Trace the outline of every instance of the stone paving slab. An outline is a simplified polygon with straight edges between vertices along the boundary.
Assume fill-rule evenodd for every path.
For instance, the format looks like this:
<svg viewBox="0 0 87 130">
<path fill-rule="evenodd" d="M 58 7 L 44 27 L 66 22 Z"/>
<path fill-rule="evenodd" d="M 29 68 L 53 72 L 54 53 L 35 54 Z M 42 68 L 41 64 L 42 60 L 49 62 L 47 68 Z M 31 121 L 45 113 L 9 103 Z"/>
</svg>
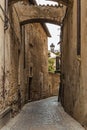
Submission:
<svg viewBox="0 0 87 130">
<path fill-rule="evenodd" d="M 32 102 L 25 105 L 21 111 L 15 118 L 11 119 L 11 121 L 5 126 L 0 130 L 85 130 L 77 121 L 72 118 L 65 112 L 60 103 L 57 102 L 57 98 L 58 99 L 55 95 L 55 97 L 53 97 L 45 99 L 38 101 Z"/>
</svg>

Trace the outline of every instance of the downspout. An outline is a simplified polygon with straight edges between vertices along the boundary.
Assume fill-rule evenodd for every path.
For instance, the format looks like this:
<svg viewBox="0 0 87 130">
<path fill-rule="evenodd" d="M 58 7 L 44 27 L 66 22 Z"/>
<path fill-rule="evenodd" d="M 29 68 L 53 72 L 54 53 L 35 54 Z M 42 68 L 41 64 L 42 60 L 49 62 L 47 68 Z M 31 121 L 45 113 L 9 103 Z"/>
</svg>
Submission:
<svg viewBox="0 0 87 130">
<path fill-rule="evenodd" d="M 1 49 L 0 62 L 1 64 L 0 64 L 0 80 L 2 80 L 0 81 L 1 82 L 1 87 L 2 87 L 2 99 L 3 99 L 3 102 L 5 98 L 5 88 L 4 87 L 5 87 L 5 33 L 4 33 L 4 22 L 5 22 L 5 17 L 4 17 L 4 13 L 3 12 L 5 8 L 5 0 L 0 3 L 0 15 L 1 17 L 0 18 L 1 18 L 0 23 L 1 23 L 1 28 L 0 27 L 1 35 L 0 35 L 0 46 L 1 48 L 0 49 Z M 4 103 L 4 102 L 3 103 Z"/>
<path fill-rule="evenodd" d="M 4 37 L 3 50 L 3 99 L 5 99 L 5 71 L 6 69 L 5 64 L 5 41 L 6 31 L 8 28 L 8 20 L 6 16 L 4 14 Z M 5 0 L 4 7 L 5 13 L 7 16 L 8 8 L 8 0 Z"/>
</svg>

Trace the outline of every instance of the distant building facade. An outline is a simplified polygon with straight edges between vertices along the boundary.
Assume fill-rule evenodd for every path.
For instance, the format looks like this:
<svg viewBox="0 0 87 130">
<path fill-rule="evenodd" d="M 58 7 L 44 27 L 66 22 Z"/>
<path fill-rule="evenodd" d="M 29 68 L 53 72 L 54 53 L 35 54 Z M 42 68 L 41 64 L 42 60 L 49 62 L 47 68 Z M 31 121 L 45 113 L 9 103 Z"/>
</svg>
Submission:
<svg viewBox="0 0 87 130">
<path fill-rule="evenodd" d="M 50 46 L 51 53 L 52 52 L 54 52 L 55 45 L 52 43 Z"/>
</svg>

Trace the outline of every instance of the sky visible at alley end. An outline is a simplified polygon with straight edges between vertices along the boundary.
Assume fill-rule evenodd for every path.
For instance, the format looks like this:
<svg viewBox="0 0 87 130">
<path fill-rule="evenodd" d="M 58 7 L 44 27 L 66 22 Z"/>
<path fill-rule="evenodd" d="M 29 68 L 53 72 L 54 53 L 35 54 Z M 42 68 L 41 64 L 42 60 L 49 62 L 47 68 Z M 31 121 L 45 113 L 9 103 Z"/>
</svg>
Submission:
<svg viewBox="0 0 87 130">
<path fill-rule="evenodd" d="M 52 42 L 55 46 L 55 50 L 61 51 L 60 50 L 60 45 L 58 43 L 60 40 L 60 30 L 61 30 L 60 26 L 48 23 L 46 23 L 47 26 L 51 35 L 50 39 L 49 37 L 48 40 L 48 50 L 50 50 L 50 46 Z M 58 3 L 54 2 L 47 1 L 43 0 L 36 0 L 37 4 L 40 5 L 38 4 L 43 5 L 44 4 L 45 5 L 49 4 L 50 5 L 58 5 Z"/>
</svg>

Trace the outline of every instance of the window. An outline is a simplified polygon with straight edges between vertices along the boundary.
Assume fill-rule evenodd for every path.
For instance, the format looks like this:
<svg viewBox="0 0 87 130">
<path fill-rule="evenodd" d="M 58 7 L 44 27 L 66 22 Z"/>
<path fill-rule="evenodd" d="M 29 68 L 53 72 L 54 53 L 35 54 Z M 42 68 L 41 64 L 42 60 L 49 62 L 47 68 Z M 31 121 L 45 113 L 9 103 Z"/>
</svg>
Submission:
<svg viewBox="0 0 87 130">
<path fill-rule="evenodd" d="M 32 67 L 30 67 L 30 75 L 32 75 Z"/>
<path fill-rule="evenodd" d="M 34 67 L 30 66 L 29 71 L 29 77 L 32 77 L 33 75 L 33 68 Z"/>
<path fill-rule="evenodd" d="M 22 28 L 21 39 L 22 39 L 23 51 L 24 55 L 23 53 L 23 59 L 24 65 L 23 63 L 24 70 L 26 66 L 26 65 L 25 61 L 26 63 L 25 58 L 25 26 L 20 27 Z"/>
<path fill-rule="evenodd" d="M 81 0 L 77 0 L 77 55 L 80 55 L 81 53 Z"/>
<path fill-rule="evenodd" d="M 33 32 L 35 32 L 35 30 L 33 30 L 33 24 L 30 24 L 29 27 L 29 46 L 32 47 L 34 46 L 34 42 L 36 41 L 35 36 L 34 37 Z M 32 31 L 31 32 L 31 30 L 32 30 Z"/>
</svg>

